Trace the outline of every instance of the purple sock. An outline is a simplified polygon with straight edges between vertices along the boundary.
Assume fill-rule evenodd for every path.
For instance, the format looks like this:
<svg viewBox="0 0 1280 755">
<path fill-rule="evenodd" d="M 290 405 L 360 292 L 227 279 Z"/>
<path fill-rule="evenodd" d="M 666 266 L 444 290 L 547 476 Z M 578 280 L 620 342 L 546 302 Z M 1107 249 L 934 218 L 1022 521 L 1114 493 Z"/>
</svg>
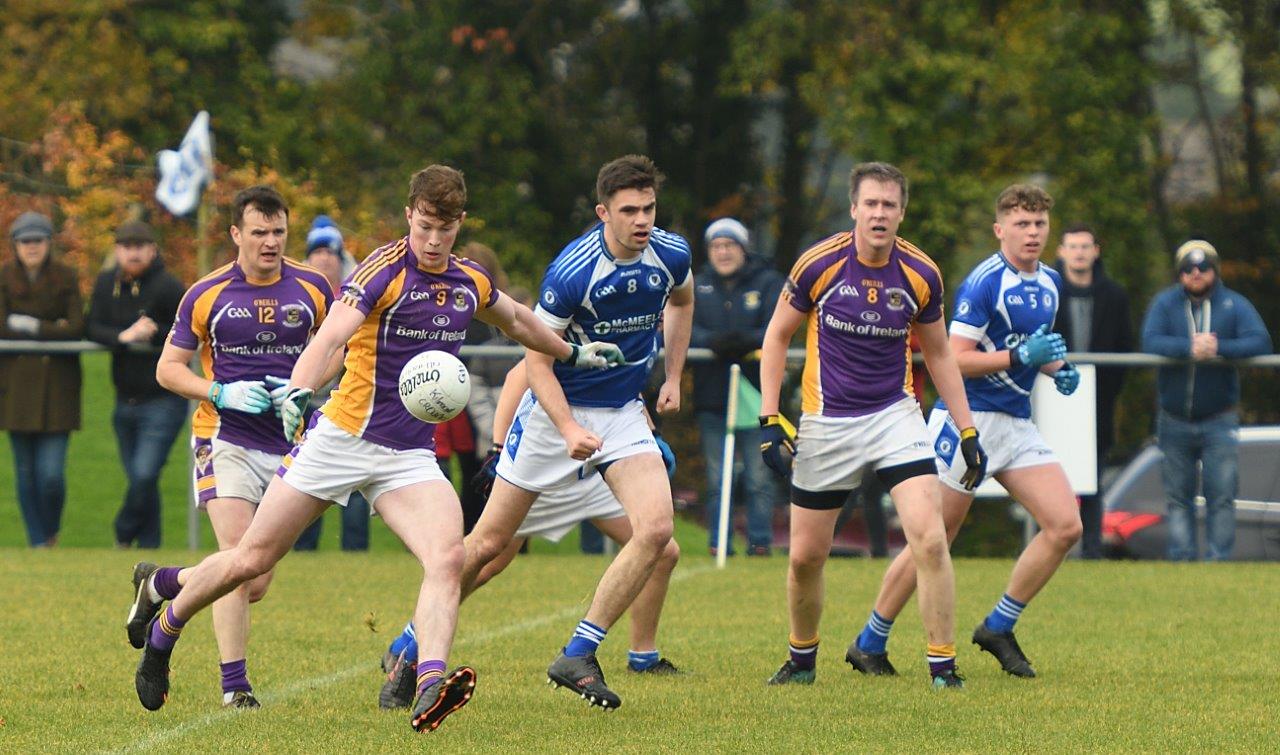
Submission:
<svg viewBox="0 0 1280 755">
<path fill-rule="evenodd" d="M 222 686 L 223 694 L 238 691 L 252 692 L 252 688 L 247 678 L 246 659 L 241 659 L 235 661 L 220 663 Z"/>
<path fill-rule="evenodd" d="M 178 619 L 174 614 L 172 604 L 169 604 L 161 614 L 152 624 L 149 643 L 154 648 L 161 651 L 171 651 L 187 621 Z"/>
<path fill-rule="evenodd" d="M 420 696 L 425 689 L 444 677 L 446 668 L 444 660 L 428 660 L 426 661 L 419 661 L 416 666 L 417 678 L 417 691 Z"/>
<path fill-rule="evenodd" d="M 935 677 L 947 672 L 955 669 L 955 657 L 943 658 L 935 658 L 930 656 L 928 661 L 931 677 Z"/>
<path fill-rule="evenodd" d="M 167 600 L 171 600 L 177 597 L 181 589 L 178 579 L 178 575 L 182 567 L 161 567 L 152 576 L 152 586 L 161 597 Z"/>
</svg>

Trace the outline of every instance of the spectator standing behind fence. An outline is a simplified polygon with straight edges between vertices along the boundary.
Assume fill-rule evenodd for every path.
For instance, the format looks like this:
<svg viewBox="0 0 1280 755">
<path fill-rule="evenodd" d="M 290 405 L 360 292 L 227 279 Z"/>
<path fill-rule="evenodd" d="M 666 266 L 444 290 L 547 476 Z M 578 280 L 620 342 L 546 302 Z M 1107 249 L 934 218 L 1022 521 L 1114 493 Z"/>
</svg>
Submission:
<svg viewBox="0 0 1280 755">
<path fill-rule="evenodd" d="M 1234 501 L 1238 483 L 1237 454 L 1239 379 L 1237 367 L 1218 363 L 1220 358 L 1237 359 L 1270 353 L 1271 338 L 1255 308 L 1244 296 L 1224 286 L 1220 279 L 1219 254 L 1207 241 L 1196 239 L 1184 243 L 1176 252 L 1177 283 L 1159 293 L 1148 308 L 1142 330 L 1142 350 L 1167 357 L 1191 359 L 1192 363 L 1159 368 L 1157 440 L 1163 454 L 1162 475 L 1168 510 L 1170 560 L 1194 560 L 1199 556 L 1195 508 L 1197 461 L 1202 465 L 1201 484 L 1206 504 L 1207 560 L 1229 560 L 1235 536 Z"/>
<path fill-rule="evenodd" d="M 81 364 L 77 354 L 0 354 L 0 428 L 9 431 L 16 472 L 17 494 L 30 546 L 51 547 L 57 544 L 65 498 L 65 462 L 70 431 L 80 429 Z M 17 218 L 10 228 L 10 239 L 15 258 L 0 267 L 0 340 L 77 340 L 83 333 L 83 308 L 76 274 L 72 269 L 52 259 L 52 224 L 48 216 L 28 211 Z"/>
<path fill-rule="evenodd" d="M 1055 328 L 1064 338 L 1069 352 L 1123 353 L 1132 351 L 1133 347 L 1128 293 L 1118 283 L 1105 274 L 1100 256 L 1100 245 L 1092 228 L 1082 222 L 1068 226 L 1063 232 L 1058 246 L 1056 267 L 1064 280 Z M 1099 367 L 1096 371 L 1096 437 L 1097 467 L 1100 479 L 1106 456 L 1114 441 L 1114 407 L 1124 381 L 1124 367 Z M 1080 554 L 1087 559 L 1101 558 L 1102 491 L 1100 481 L 1097 493 L 1080 497 L 1080 512 L 1083 529 Z"/>
<path fill-rule="evenodd" d="M 711 274 L 701 273 L 697 279 L 691 347 L 710 348 L 716 355 L 714 362 L 692 361 L 693 397 L 707 477 L 706 507 L 710 549 L 714 553 L 718 545 L 718 523 L 730 365 L 736 362 L 742 364 L 742 378 L 759 389 L 759 358 L 744 358 L 759 350 L 771 315 L 783 287 L 781 274 L 749 254 L 749 233 L 742 223 L 732 218 L 721 218 L 709 224 L 704 235 Z M 748 555 L 769 555 L 771 545 L 774 491 L 758 451 L 760 444 L 759 429 L 736 430 L 735 453 L 744 465 L 742 482 L 730 504 L 747 504 Z"/>
<path fill-rule="evenodd" d="M 347 253 L 341 232 L 327 215 L 317 215 L 306 238 L 306 263 L 325 276 L 336 296 L 343 281 L 355 268 L 354 259 Z M 369 504 L 360 492 L 354 491 L 345 507 L 341 507 L 341 549 L 345 551 L 363 551 L 369 548 Z M 317 549 L 323 522 L 323 516 L 314 521 L 297 539 L 294 549 L 300 551 L 313 551 Z M 325 403 L 342 378 L 341 370 L 335 378 L 314 393 L 309 403 L 305 424 L 309 426 L 311 415 Z"/>
<path fill-rule="evenodd" d="M 113 384 L 116 390 L 113 427 L 127 483 L 124 499 L 113 523 L 116 547 L 159 548 L 161 541 L 161 496 L 158 481 L 174 441 L 185 421 L 187 401 L 161 387 L 155 379 L 156 364 L 185 287 L 163 267 L 153 230 L 145 223 L 134 221 L 124 223 L 116 230 L 113 251 L 115 265 L 101 273 L 94 284 L 87 321 L 87 336 L 111 350 Z"/>
</svg>

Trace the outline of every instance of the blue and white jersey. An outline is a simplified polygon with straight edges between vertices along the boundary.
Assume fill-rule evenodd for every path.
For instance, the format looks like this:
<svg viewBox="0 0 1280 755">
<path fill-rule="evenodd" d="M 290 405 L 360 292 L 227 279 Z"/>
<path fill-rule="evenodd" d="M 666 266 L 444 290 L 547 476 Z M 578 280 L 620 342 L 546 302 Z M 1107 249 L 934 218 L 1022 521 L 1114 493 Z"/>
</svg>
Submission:
<svg viewBox="0 0 1280 755">
<path fill-rule="evenodd" d="M 975 267 L 957 290 L 955 309 L 949 333 L 978 341 L 978 350 L 986 352 L 1010 350 L 1019 346 L 1043 324 L 1052 329 L 1060 299 L 1061 279 L 1057 271 L 1040 263 L 1034 273 L 1020 272 L 997 251 Z M 963 381 L 971 410 L 1000 412 L 1022 418 L 1029 418 L 1031 413 L 1030 398 L 1038 368 L 1024 365 Z"/>
<path fill-rule="evenodd" d="M 583 370 L 556 363 L 553 369 L 571 406 L 620 407 L 635 399 L 645 385 L 659 350 L 659 321 L 672 290 L 692 285 L 690 247 L 684 237 L 654 227 L 649 244 L 637 259 L 620 263 L 608 250 L 600 222 L 582 236 L 567 245 L 547 268 L 541 287 L 536 313 L 552 330 L 564 330 L 568 341 L 578 344 L 601 340 L 617 345 L 625 356 L 627 364 L 604 370 Z"/>
</svg>

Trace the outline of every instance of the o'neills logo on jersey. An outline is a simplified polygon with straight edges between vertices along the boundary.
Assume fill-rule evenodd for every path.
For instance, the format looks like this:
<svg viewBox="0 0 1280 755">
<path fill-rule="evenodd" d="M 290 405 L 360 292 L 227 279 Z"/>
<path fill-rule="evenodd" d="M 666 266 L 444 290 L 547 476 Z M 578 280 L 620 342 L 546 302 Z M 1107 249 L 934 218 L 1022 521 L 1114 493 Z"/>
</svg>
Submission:
<svg viewBox="0 0 1280 755">
<path fill-rule="evenodd" d="M 650 314 L 616 319 L 609 321 L 599 321 L 592 327 L 596 335 L 605 335 L 611 333 L 626 333 L 643 331 L 654 328 L 658 320 L 659 314 Z"/>
<path fill-rule="evenodd" d="M 894 328 L 864 323 L 853 323 L 847 322 L 827 313 L 823 319 L 823 325 L 833 330 L 863 336 L 891 338 L 905 338 L 909 332 L 909 328 Z"/>
<path fill-rule="evenodd" d="M 394 336 L 429 341 L 456 342 L 465 340 L 466 331 L 452 331 L 425 329 L 409 328 L 402 326 L 397 326 L 394 331 Z"/>
</svg>

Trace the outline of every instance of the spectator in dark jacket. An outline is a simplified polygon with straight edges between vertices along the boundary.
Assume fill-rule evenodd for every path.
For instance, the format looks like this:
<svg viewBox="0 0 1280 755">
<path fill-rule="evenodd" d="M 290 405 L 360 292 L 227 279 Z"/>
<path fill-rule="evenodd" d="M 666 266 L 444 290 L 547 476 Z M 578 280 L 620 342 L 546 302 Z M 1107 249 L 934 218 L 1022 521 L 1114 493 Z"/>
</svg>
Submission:
<svg viewBox="0 0 1280 755">
<path fill-rule="evenodd" d="M 57 544 L 65 498 L 65 461 L 70 432 L 80 427 L 81 368 L 78 353 L 62 354 L 34 353 L 0 353 L 0 429 L 9 431 L 16 472 L 17 494 L 30 546 L 51 547 Z M 52 223 L 46 215 L 28 211 L 17 218 L 10 228 L 11 249 L 16 258 L 0 267 L 0 340 L 78 340 L 83 334 L 83 309 L 76 272 L 52 258 Z"/>
<path fill-rule="evenodd" d="M 711 349 L 717 357 L 713 362 L 692 362 L 694 404 L 707 473 L 706 505 L 710 547 L 717 548 L 719 503 L 725 433 L 730 364 L 742 363 L 742 378 L 759 388 L 759 362 L 753 355 L 761 346 L 763 335 L 784 282 L 781 274 L 749 255 L 749 233 L 737 219 L 722 218 L 708 225 L 705 235 L 710 270 L 698 274 L 691 346 Z M 748 554 L 768 555 L 771 546 L 774 491 L 759 453 L 759 433 L 756 428 L 735 432 L 736 453 L 744 467 L 742 483 L 733 500 L 747 506 Z"/>
<path fill-rule="evenodd" d="M 1125 353 L 1134 350 L 1128 293 L 1119 284 L 1105 274 L 1100 256 L 1100 245 L 1092 228 L 1079 222 L 1069 226 L 1063 231 L 1058 249 L 1056 266 L 1064 281 L 1055 329 L 1064 336 L 1069 352 Z M 1096 369 L 1096 436 L 1097 466 L 1100 478 L 1106 456 L 1114 441 L 1114 407 L 1124 381 L 1125 372 L 1123 367 L 1101 367 Z M 1081 555 L 1088 559 L 1101 558 L 1102 492 L 1100 487 L 1095 495 L 1080 496 L 1082 526 Z"/>
<path fill-rule="evenodd" d="M 123 503 L 114 520 L 116 547 L 159 548 L 161 541 L 161 502 L 159 479 L 174 441 L 183 426 L 187 412 L 187 401 L 159 386 L 154 375 L 162 343 L 170 328 L 185 288 L 163 267 L 153 230 L 143 222 L 133 221 L 122 224 L 115 233 L 114 266 L 98 275 L 92 294 L 87 322 L 88 337 L 112 350 L 112 377 L 116 392 L 113 426 L 127 482 Z"/>
<path fill-rule="evenodd" d="M 1162 475 L 1168 509 L 1170 560 L 1194 560 L 1199 556 L 1195 507 L 1198 461 L 1203 467 L 1200 480 L 1206 504 L 1207 559 L 1229 560 L 1234 545 L 1235 527 L 1234 501 L 1238 482 L 1238 455 L 1237 451 L 1239 384 L 1238 368 L 1220 362 L 1270 353 L 1271 337 L 1252 303 L 1221 283 L 1218 252 L 1208 242 L 1196 239 L 1184 243 L 1176 252 L 1177 283 L 1156 295 L 1142 325 L 1142 350 L 1167 357 L 1190 359 L 1192 363 L 1161 367 L 1158 374 L 1158 442 L 1163 455 Z"/>
</svg>

